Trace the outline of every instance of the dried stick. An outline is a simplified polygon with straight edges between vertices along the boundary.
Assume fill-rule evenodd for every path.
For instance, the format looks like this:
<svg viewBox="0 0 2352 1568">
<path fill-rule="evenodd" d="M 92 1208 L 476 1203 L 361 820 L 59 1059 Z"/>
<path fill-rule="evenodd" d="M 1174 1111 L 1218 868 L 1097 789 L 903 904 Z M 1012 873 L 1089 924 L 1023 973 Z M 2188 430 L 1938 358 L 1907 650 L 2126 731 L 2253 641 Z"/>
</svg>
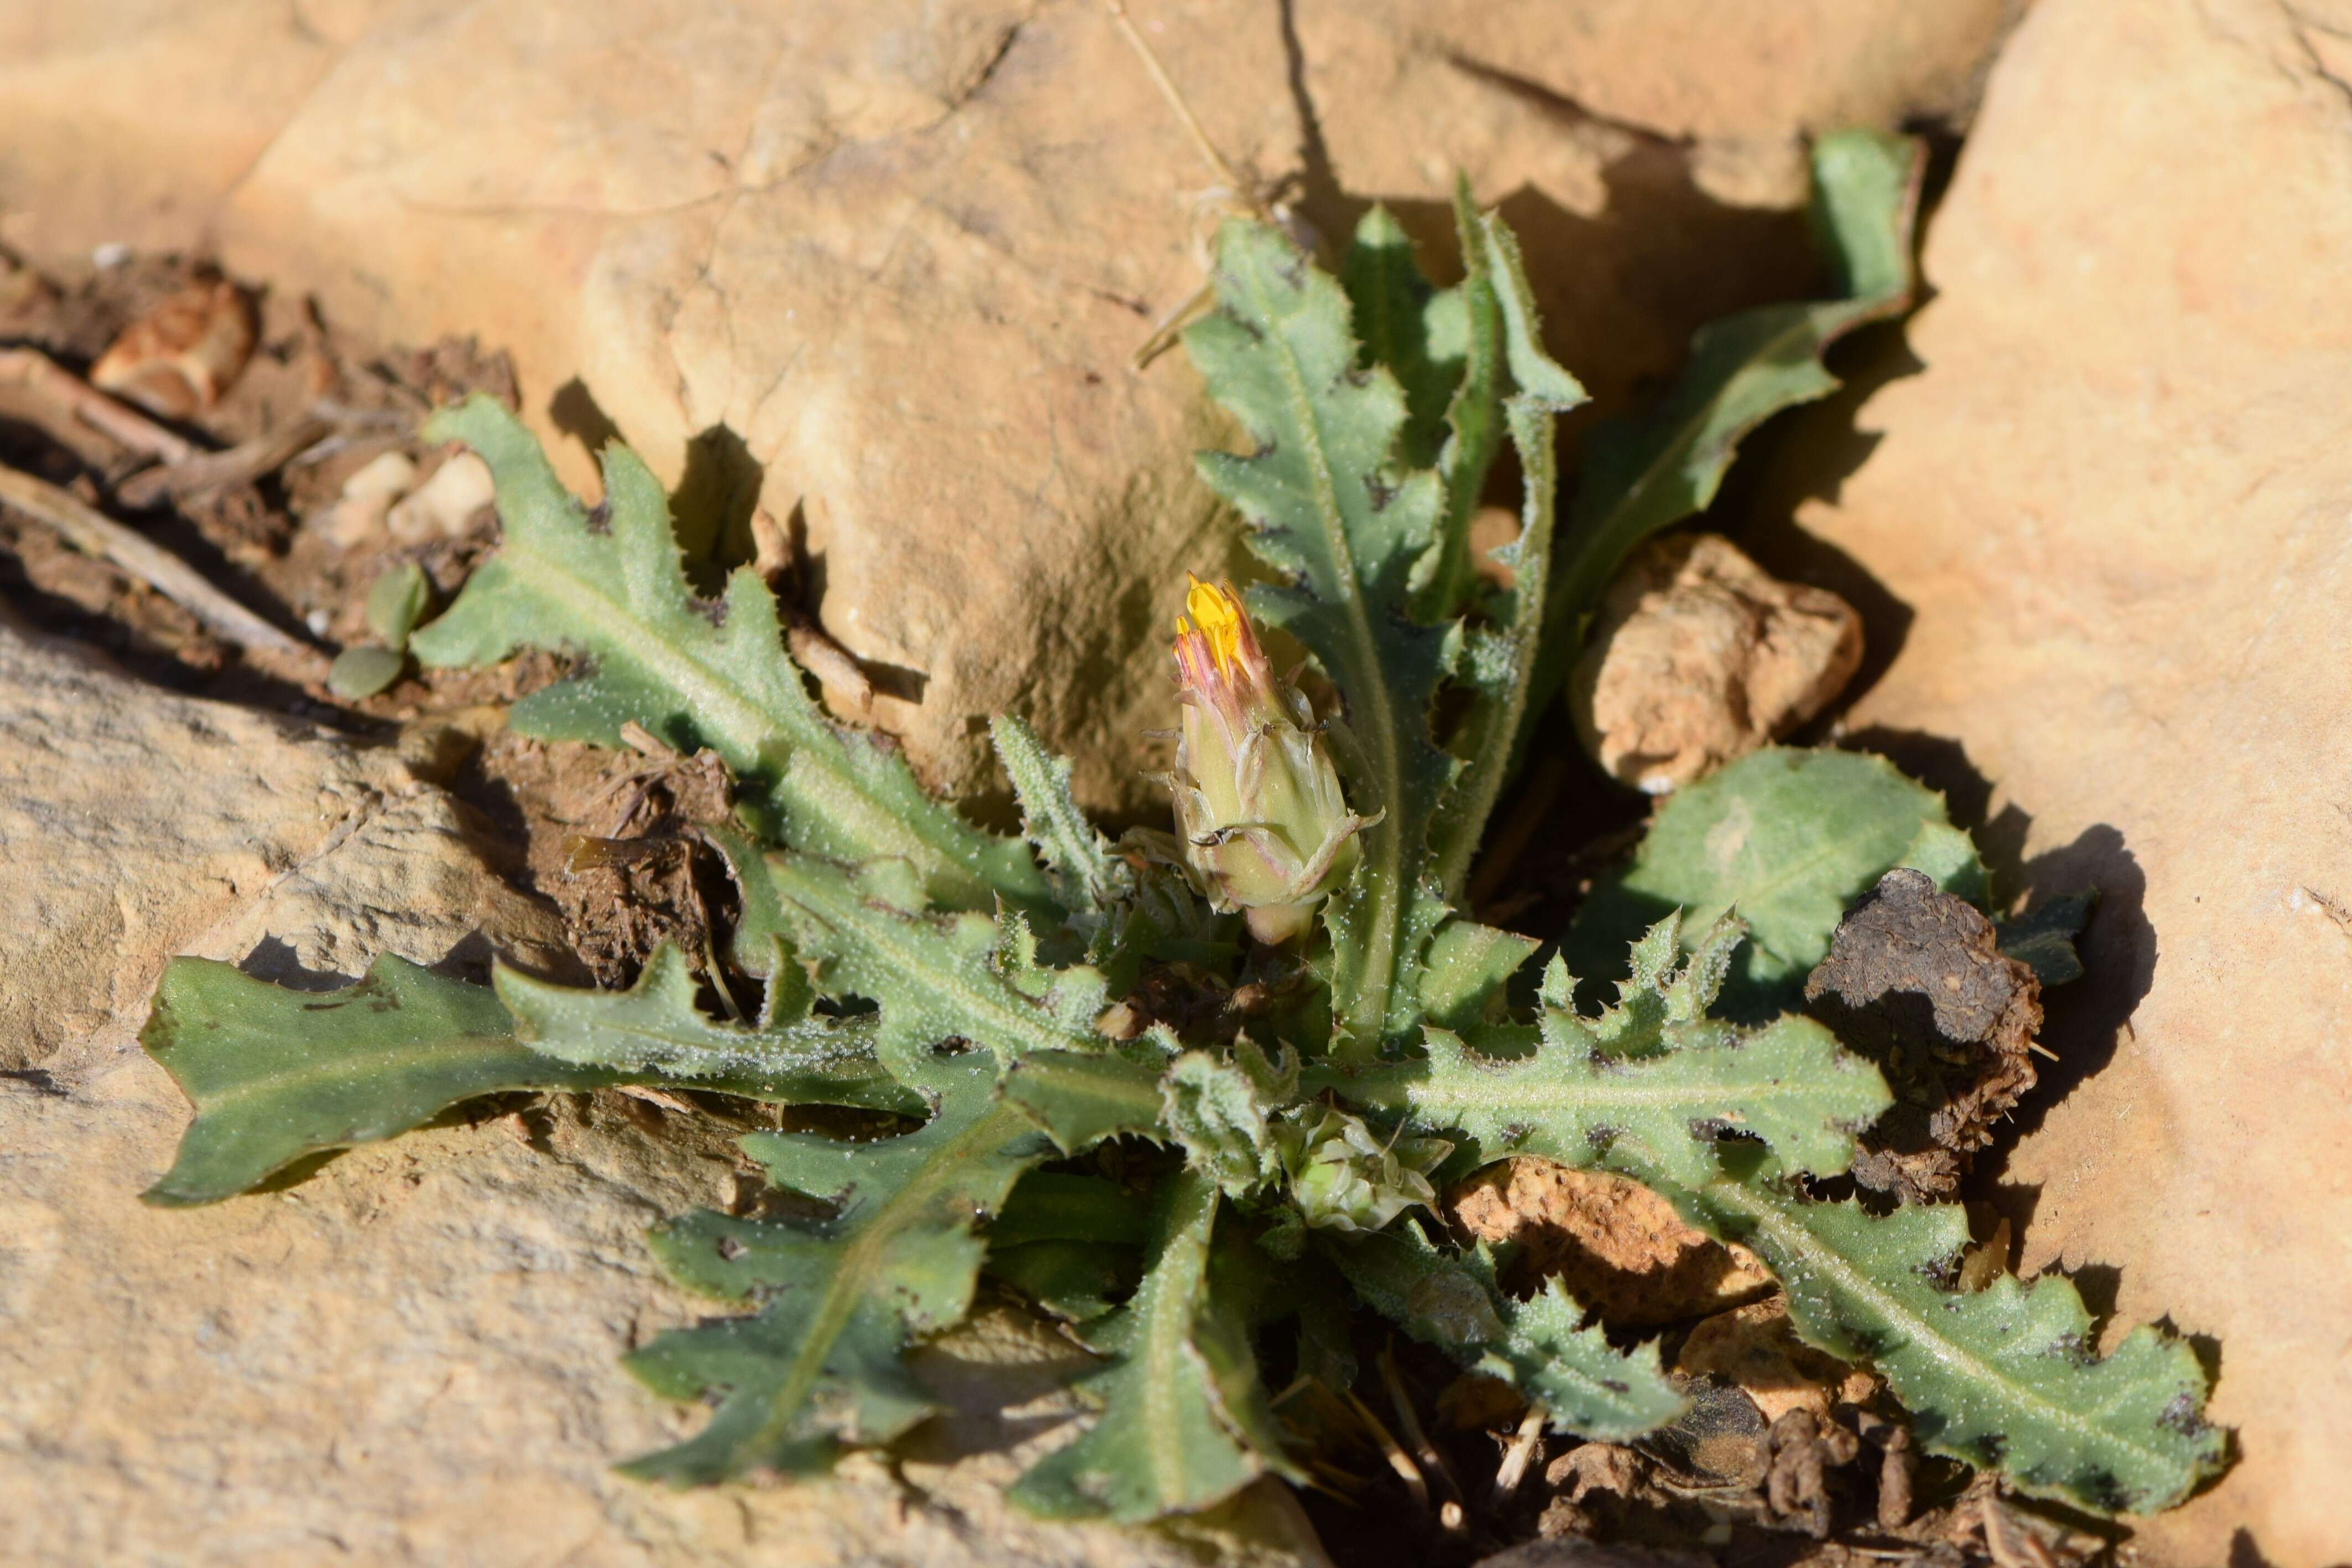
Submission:
<svg viewBox="0 0 2352 1568">
<path fill-rule="evenodd" d="M 46 398 L 79 421 L 126 447 L 170 464 L 183 464 L 199 456 L 200 449 L 179 435 L 85 383 L 35 349 L 17 348 L 0 351 L 0 384 L 20 385 Z"/>
<path fill-rule="evenodd" d="M 261 478 L 279 468 L 306 449 L 337 432 L 337 426 L 322 418 L 305 416 L 281 430 L 219 452 L 196 455 L 135 474 L 115 488 L 114 497 L 128 508 L 143 509 L 211 490 L 232 483 Z"/>
<path fill-rule="evenodd" d="M 189 610 L 204 626 L 225 639 L 247 648 L 317 658 L 315 652 L 221 592 L 193 567 L 138 532 L 101 514 L 65 490 L 28 474 L 0 466 L 0 501 L 56 530 L 75 548 L 107 560 Z"/>
</svg>

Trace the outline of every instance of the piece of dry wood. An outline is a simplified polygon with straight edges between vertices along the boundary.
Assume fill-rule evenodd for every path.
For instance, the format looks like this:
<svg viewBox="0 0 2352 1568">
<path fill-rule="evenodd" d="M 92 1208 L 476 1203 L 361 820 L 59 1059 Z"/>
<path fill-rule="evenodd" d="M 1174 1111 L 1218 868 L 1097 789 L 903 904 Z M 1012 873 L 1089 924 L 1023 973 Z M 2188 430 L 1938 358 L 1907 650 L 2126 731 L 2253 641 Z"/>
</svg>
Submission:
<svg viewBox="0 0 2352 1568">
<path fill-rule="evenodd" d="M 25 387 L 54 403 L 63 412 L 130 448 L 170 464 L 183 464 L 199 456 L 201 448 L 154 420 L 82 381 L 35 349 L 0 349 L 0 383 Z"/>
<path fill-rule="evenodd" d="M 282 429 L 219 452 L 198 454 L 181 461 L 170 462 L 134 474 L 114 489 L 114 497 L 125 506 L 142 510 L 206 492 L 233 483 L 258 479 L 275 471 L 310 447 L 337 433 L 338 426 L 322 417 L 306 416 Z"/>
<path fill-rule="evenodd" d="M 100 513 L 68 492 L 33 476 L 0 466 L 0 501 L 56 530 L 78 549 L 107 560 L 186 608 L 215 635 L 247 648 L 317 658 L 317 653 L 220 591 L 192 566 L 133 530 Z"/>
</svg>

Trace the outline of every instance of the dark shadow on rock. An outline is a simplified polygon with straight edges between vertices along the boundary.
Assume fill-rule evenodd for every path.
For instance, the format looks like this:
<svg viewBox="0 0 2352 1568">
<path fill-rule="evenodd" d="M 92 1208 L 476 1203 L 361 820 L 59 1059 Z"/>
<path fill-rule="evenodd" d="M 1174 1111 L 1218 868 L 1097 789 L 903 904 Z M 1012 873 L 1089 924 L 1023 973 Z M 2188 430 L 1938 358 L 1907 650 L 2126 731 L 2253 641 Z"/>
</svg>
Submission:
<svg viewBox="0 0 2352 1568">
<path fill-rule="evenodd" d="M 764 482 L 764 465 L 753 457 L 740 435 L 728 426 L 718 424 L 700 432 L 688 442 L 679 481 L 670 497 L 670 509 L 682 550 L 709 591 L 715 591 L 728 571 L 754 558 L 751 521 Z"/>
<path fill-rule="evenodd" d="M 308 969 L 293 947 L 279 936 L 270 935 L 263 937 L 236 966 L 247 975 L 293 991 L 321 993 L 343 989 L 356 983 L 360 976 Z"/>
<path fill-rule="evenodd" d="M 549 419 L 560 432 L 578 441 L 591 458 L 601 459 L 604 447 L 622 439 L 619 428 L 599 405 L 583 381 L 575 376 L 556 389 L 547 406 Z"/>
</svg>

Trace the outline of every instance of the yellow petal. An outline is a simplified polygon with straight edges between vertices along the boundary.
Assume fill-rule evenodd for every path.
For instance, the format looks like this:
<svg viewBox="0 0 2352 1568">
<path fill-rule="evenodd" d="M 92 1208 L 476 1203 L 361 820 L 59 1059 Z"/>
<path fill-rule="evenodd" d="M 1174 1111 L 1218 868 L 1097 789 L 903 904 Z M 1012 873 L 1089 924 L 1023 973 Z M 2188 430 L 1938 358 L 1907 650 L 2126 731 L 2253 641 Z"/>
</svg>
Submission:
<svg viewBox="0 0 2352 1568">
<path fill-rule="evenodd" d="M 1188 574 L 1192 581 L 1186 605 L 1192 617 L 1208 640 L 1220 674 L 1232 675 L 1244 624 L 1244 613 L 1235 597 L 1223 588 Z"/>
</svg>

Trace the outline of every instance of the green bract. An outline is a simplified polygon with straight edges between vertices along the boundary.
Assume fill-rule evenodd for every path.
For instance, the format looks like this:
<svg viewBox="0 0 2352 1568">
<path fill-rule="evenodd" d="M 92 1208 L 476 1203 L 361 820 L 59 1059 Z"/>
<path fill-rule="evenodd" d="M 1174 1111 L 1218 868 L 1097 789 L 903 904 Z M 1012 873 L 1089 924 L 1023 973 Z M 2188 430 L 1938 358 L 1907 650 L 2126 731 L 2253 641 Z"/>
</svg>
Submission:
<svg viewBox="0 0 2352 1568">
<path fill-rule="evenodd" d="M 1632 865 L 1591 899 L 1568 960 L 1521 976 L 1537 942 L 1472 920 L 1460 908 L 1488 820 L 1606 582 L 1638 542 L 1707 502 L 1741 431 L 1835 384 L 1817 358 L 1837 333 L 1906 300 L 1917 149 L 1903 138 L 1847 134 L 1816 150 L 1819 216 L 1847 298 L 1751 313 L 1701 334 L 1691 368 L 1658 410 L 1591 436 L 1587 470 L 1557 540 L 1553 419 L 1583 395 L 1545 352 L 1517 242 L 1497 218 L 1456 201 L 1462 281 L 1434 289 L 1386 212 L 1367 215 L 1337 279 L 1265 224 L 1232 223 L 1218 241 L 1214 310 L 1186 341 L 1246 449 L 1201 459 L 1274 576 L 1247 603 L 1304 647 L 1338 699 L 1324 722 L 1269 668 L 1236 598 L 1202 584 L 1178 644 L 1187 702 L 1176 794 L 1181 833 L 1106 841 L 1069 796 L 1070 768 L 1015 717 L 993 724 L 1026 837 L 996 837 L 923 791 L 890 745 L 830 721 L 785 653 L 769 589 L 738 570 L 716 605 L 694 597 L 659 485 L 626 448 L 610 448 L 596 514 L 564 490 L 522 425 L 485 398 L 438 414 L 425 433 L 479 450 L 496 478 L 505 542 L 439 619 L 408 632 L 423 597 L 387 589 L 385 618 L 425 665 L 486 665 L 529 647 L 572 657 L 576 674 L 516 706 L 523 733 L 614 744 L 631 722 L 732 770 L 740 821 L 711 837 L 740 893 L 723 960 L 662 950 L 626 992 L 581 992 L 500 970 L 491 989 L 463 985 L 388 958 L 346 991 L 298 994 L 194 959 L 167 972 L 144 1039 L 198 1112 L 156 1203 L 206 1203 L 250 1187 L 308 1152 L 393 1135 L 480 1094 L 637 1085 L 845 1109 L 858 1138 L 759 1131 L 741 1146 L 782 1194 L 766 1218 L 690 1213 L 658 1228 L 652 1249 L 676 1277 L 740 1312 L 654 1338 L 627 1362 L 656 1393 L 712 1408 L 698 1434 L 628 1468 L 677 1484 L 822 1469 L 848 1448 L 892 1444 L 932 1412 L 905 1353 L 963 1319 L 986 1275 L 1084 1330 L 1097 1413 L 1013 1489 L 1040 1515 L 1133 1521 L 1205 1508 L 1263 1478 L 1304 1475 L 1258 1373 L 1261 1349 L 1296 1344 L 1295 1375 L 1343 1386 L 1355 1378 L 1346 1296 L 1468 1367 L 1509 1381 L 1565 1431 L 1627 1440 L 1684 1410 L 1653 1343 L 1623 1348 L 1554 1281 L 1523 1301 L 1434 1223 L 1438 1172 L 1524 1152 L 1650 1184 L 1699 1226 L 1751 1247 L 1781 1278 L 1797 1329 L 1819 1347 L 1881 1369 L 1927 1445 L 2089 1509 L 2151 1510 L 2177 1500 L 2221 1461 L 2200 1368 L 2182 1344 L 2143 1328 L 2100 1361 L 2074 1288 L 2057 1278 L 1960 1296 L 1943 1279 L 1966 1227 L 1950 1208 L 1876 1216 L 1811 1195 L 1889 1100 L 1876 1069 L 1777 1003 L 1824 950 L 1844 906 L 1890 864 L 1912 863 L 1981 900 L 1983 870 L 1936 798 L 1872 758 L 1769 752 L 1675 797 Z M 1523 484 L 1508 587 L 1485 584 L 1469 522 L 1507 440 Z M 2065 973 L 2074 912 L 2014 931 L 2047 974 Z M 1580 1005 L 1571 963 L 1616 996 Z M 756 1018 L 721 1018 L 745 997 L 765 982 Z"/>
</svg>

